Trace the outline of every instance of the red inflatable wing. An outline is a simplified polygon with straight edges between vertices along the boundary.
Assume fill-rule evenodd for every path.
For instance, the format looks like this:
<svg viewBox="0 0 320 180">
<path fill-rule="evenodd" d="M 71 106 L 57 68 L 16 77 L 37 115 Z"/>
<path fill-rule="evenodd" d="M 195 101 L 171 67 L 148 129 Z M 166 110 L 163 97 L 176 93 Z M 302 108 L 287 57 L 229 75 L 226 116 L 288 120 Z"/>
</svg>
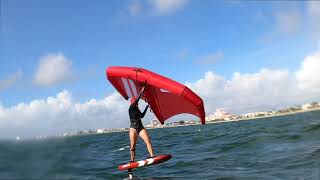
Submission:
<svg viewBox="0 0 320 180">
<path fill-rule="evenodd" d="M 145 91 L 142 98 L 147 102 L 155 115 L 162 125 L 164 121 L 173 116 L 178 114 L 187 113 L 197 116 L 201 119 L 201 123 L 205 125 L 205 114 L 204 107 L 202 99 L 191 90 L 187 87 L 177 82 L 165 77 L 142 68 L 113 66 L 106 69 L 106 74 L 108 79 L 121 95 L 127 100 L 132 97 L 136 97 L 145 84 L 147 84 Z"/>
</svg>

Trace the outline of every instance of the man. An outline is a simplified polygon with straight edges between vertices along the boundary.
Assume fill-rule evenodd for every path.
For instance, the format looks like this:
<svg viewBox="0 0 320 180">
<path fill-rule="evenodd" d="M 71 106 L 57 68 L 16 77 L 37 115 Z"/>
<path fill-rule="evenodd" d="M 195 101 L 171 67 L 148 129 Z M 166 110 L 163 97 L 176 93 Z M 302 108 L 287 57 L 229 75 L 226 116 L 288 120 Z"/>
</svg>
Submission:
<svg viewBox="0 0 320 180">
<path fill-rule="evenodd" d="M 153 150 L 149 136 L 146 129 L 144 127 L 141 120 L 145 115 L 149 106 L 150 105 L 147 105 L 142 114 L 138 107 L 138 103 L 143 93 L 144 93 L 145 87 L 143 87 L 143 88 L 136 99 L 135 97 L 131 98 L 131 104 L 129 108 L 130 124 L 129 136 L 130 138 L 130 149 L 131 161 L 135 161 L 135 149 L 138 136 L 140 136 L 146 144 L 150 157 L 154 157 Z"/>
</svg>

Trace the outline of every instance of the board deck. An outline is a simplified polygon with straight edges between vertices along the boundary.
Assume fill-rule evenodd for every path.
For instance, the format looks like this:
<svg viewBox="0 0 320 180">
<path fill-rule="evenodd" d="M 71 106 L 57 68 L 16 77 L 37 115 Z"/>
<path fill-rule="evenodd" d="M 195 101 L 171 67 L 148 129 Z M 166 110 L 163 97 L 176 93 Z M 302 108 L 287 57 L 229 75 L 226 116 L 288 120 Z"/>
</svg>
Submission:
<svg viewBox="0 0 320 180">
<path fill-rule="evenodd" d="M 123 164 L 119 166 L 118 167 L 119 170 L 127 170 L 142 167 L 152 165 L 158 164 L 166 161 L 170 159 L 171 159 L 172 156 L 167 154 L 162 154 L 164 155 L 159 155 L 152 158 L 150 158 L 143 160 L 131 162 L 124 164 Z"/>
</svg>

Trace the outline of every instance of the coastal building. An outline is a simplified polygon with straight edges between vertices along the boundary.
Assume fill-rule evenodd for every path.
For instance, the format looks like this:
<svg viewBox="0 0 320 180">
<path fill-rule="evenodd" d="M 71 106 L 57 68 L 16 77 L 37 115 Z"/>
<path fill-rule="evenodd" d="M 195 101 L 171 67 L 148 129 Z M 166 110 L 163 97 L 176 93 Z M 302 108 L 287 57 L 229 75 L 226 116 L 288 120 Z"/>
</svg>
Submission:
<svg viewBox="0 0 320 180">
<path fill-rule="evenodd" d="M 260 117 L 273 115 L 275 113 L 269 112 L 249 112 L 251 113 L 242 114 L 242 117 L 245 118 L 251 118 Z"/>
<path fill-rule="evenodd" d="M 225 109 L 222 108 L 218 108 L 213 115 L 210 115 L 206 117 L 206 121 L 224 120 L 227 120 L 234 119 L 232 118 L 236 116 L 234 116 L 230 113 L 223 110 Z"/>
<path fill-rule="evenodd" d="M 96 131 L 98 134 L 103 133 L 106 131 L 103 129 L 97 129 L 97 131 Z"/>
<path fill-rule="evenodd" d="M 184 125 L 184 121 L 181 121 L 177 122 L 173 122 L 173 124 L 171 125 L 175 126 L 179 126 Z"/>
<path fill-rule="evenodd" d="M 255 115 L 255 117 L 259 117 L 266 116 L 270 114 L 269 112 L 256 112 Z"/>
<path fill-rule="evenodd" d="M 241 116 L 244 118 L 254 118 L 256 113 L 254 112 L 249 112 L 251 113 L 246 113 Z"/>
<path fill-rule="evenodd" d="M 312 108 L 312 107 L 311 103 L 307 103 L 305 104 L 304 104 L 300 107 L 304 110 L 306 110 Z"/>
<path fill-rule="evenodd" d="M 210 115 L 204 118 L 206 119 L 204 120 L 209 121 L 213 121 L 217 120 L 217 119 L 215 115 Z"/>
<path fill-rule="evenodd" d="M 157 119 L 153 119 L 151 122 L 151 125 L 150 126 L 154 128 L 157 127 L 162 127 L 162 126 L 158 120 Z"/>
<path fill-rule="evenodd" d="M 196 124 L 196 121 L 194 120 L 187 120 L 186 119 L 185 124 L 191 124 L 189 125 L 193 124 Z"/>
</svg>

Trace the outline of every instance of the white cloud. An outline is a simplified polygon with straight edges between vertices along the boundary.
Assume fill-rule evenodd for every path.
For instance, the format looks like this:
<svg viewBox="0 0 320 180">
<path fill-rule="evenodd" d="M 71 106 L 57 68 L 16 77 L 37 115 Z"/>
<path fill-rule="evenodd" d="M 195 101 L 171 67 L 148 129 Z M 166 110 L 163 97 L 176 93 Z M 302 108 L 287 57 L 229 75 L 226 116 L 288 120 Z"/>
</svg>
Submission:
<svg viewBox="0 0 320 180">
<path fill-rule="evenodd" d="M 191 50 L 188 48 L 183 48 L 183 49 L 179 51 L 176 55 L 178 59 L 183 60 L 185 60 L 190 54 Z"/>
<path fill-rule="evenodd" d="M 50 86 L 58 84 L 63 82 L 67 82 L 73 80 L 74 77 L 72 67 L 72 61 L 68 59 L 61 53 L 56 53 L 58 54 L 49 54 L 45 56 L 41 57 L 36 71 L 33 78 L 34 83 L 41 86 Z"/>
<path fill-rule="evenodd" d="M 278 32 L 280 32 L 290 34 L 296 33 L 299 29 L 301 25 L 301 16 L 302 16 L 298 10 L 296 9 L 292 9 L 292 10 L 276 12 L 275 16 L 276 18 L 276 27 Z"/>
<path fill-rule="evenodd" d="M 185 7 L 187 3 L 187 0 L 152 0 L 150 1 L 154 10 L 156 14 L 161 15 L 168 15 L 181 9 Z"/>
<path fill-rule="evenodd" d="M 310 101 L 320 101 L 320 81 L 319 77 L 320 61 L 319 54 L 317 54 L 306 57 L 303 61 L 301 68 L 295 72 L 283 69 L 277 70 L 263 69 L 256 73 L 248 73 L 244 74 L 236 72 L 230 80 L 228 80 L 221 76 L 217 75 L 210 71 L 206 73 L 204 78 L 194 83 L 187 83 L 187 85 L 201 96 L 205 103 L 207 113 L 212 113 L 216 108 L 223 107 L 235 113 L 242 113 L 250 111 L 259 111 L 270 110 L 278 108 L 283 108 L 290 105 L 300 104 Z"/>
<path fill-rule="evenodd" d="M 224 83 L 225 85 L 226 81 L 222 76 L 217 75 L 210 71 L 209 71 L 205 73 L 205 77 L 204 78 L 199 80 L 194 83 L 187 83 L 187 86 L 189 86 L 193 89 L 200 94 L 205 97 L 210 96 L 217 97 L 219 96 L 221 91 L 211 91 L 217 89 L 221 89 L 225 88 L 223 86 Z"/>
<path fill-rule="evenodd" d="M 232 79 L 228 80 L 210 71 L 206 73 L 204 78 L 193 84 L 189 84 L 190 88 L 196 91 L 204 100 L 207 112 L 212 113 L 216 108 L 223 107 L 235 113 L 240 113 L 245 111 L 258 110 L 262 107 L 265 108 L 270 108 L 283 103 L 282 100 L 286 99 L 291 93 L 289 87 L 292 87 L 292 79 L 291 81 L 287 70 L 276 70 L 262 69 L 261 72 L 249 74 L 234 73 Z M 283 92 L 287 93 L 282 94 Z"/>
<path fill-rule="evenodd" d="M 8 75 L 6 79 L 0 80 L 0 91 L 6 90 L 7 89 L 13 86 L 17 81 L 21 80 L 23 76 L 23 72 L 20 70 L 19 70 L 16 72 Z"/>
<path fill-rule="evenodd" d="M 220 51 L 216 52 L 210 53 L 201 57 L 196 60 L 198 63 L 206 65 L 212 64 L 217 62 L 221 60 L 223 60 L 224 56 L 224 55 L 222 51 Z"/>
<path fill-rule="evenodd" d="M 50 135 L 82 129 L 110 128 L 115 127 L 127 127 L 129 122 L 127 109 L 128 105 L 118 93 L 114 93 L 100 100 L 92 99 L 83 103 L 73 101 L 71 94 L 65 90 L 59 93 L 58 93 L 56 97 L 49 97 L 46 99 L 42 99 L 34 100 L 28 103 L 23 103 L 10 107 L 4 107 L 0 104 L 0 138 L 14 137 L 17 136 L 27 137 L 43 135 Z"/>
<path fill-rule="evenodd" d="M 143 11 L 143 5 L 141 1 L 139 0 L 131 0 L 129 4 L 128 2 L 127 10 L 129 14 L 129 15 L 133 15 L 135 16 L 139 14 Z"/>
<path fill-rule="evenodd" d="M 156 15 L 157 16 L 163 16 L 172 14 L 182 9 L 186 6 L 188 1 L 186 0 L 130 0 L 127 4 L 125 8 L 125 13 L 132 16 L 143 15 L 152 16 Z"/>
<path fill-rule="evenodd" d="M 274 25 L 267 31 L 263 34 L 262 39 L 266 42 L 270 42 L 282 38 L 283 35 L 289 35 L 294 36 L 307 34 L 311 40 L 319 41 L 320 31 L 320 25 L 319 21 L 320 17 L 320 1 L 306 1 L 303 6 L 304 10 L 300 9 L 301 6 L 295 2 L 286 3 L 285 9 L 282 8 L 275 11 L 272 16 L 274 21 Z M 261 17 L 261 14 L 256 15 Z M 297 34 L 301 32 L 303 34 Z"/>
<path fill-rule="evenodd" d="M 287 6 L 290 8 L 286 9 L 283 9 L 274 11 L 271 17 L 273 18 L 274 22 L 270 29 L 263 33 L 261 40 L 265 43 L 269 43 L 277 40 L 282 38 L 284 36 L 288 36 L 286 35 L 292 36 L 296 34 L 302 29 L 303 21 L 303 16 L 302 14 L 296 7 L 292 6 Z M 259 14 L 257 15 L 260 16 L 263 20 L 263 15 Z M 295 5 L 295 3 L 290 3 L 290 5 Z"/>
<path fill-rule="evenodd" d="M 309 23 L 310 28 L 311 26 L 311 30 L 315 35 L 319 36 L 320 34 L 320 25 L 319 21 L 320 17 L 320 2 L 318 1 L 308 1 L 307 4 L 307 12 Z"/>
<path fill-rule="evenodd" d="M 300 88 L 305 91 L 311 91 L 320 93 L 320 53 L 317 53 L 306 57 L 302 63 L 301 68 L 296 74 L 299 84 L 299 88 Z"/>
</svg>

